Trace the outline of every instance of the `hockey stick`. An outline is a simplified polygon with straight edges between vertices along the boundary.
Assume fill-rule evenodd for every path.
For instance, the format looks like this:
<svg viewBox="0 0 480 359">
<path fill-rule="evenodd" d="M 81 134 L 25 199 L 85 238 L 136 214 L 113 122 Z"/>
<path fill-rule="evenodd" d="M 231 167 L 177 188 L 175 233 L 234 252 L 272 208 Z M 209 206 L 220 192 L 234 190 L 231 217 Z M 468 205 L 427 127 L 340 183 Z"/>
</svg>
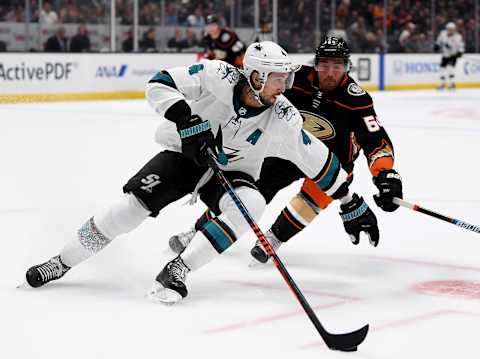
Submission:
<svg viewBox="0 0 480 359">
<path fill-rule="evenodd" d="M 253 218 L 251 216 L 247 209 L 219 167 L 215 155 L 211 149 L 208 149 L 209 159 L 209 165 L 213 170 L 221 184 L 228 193 L 240 211 L 242 215 L 248 223 L 261 243 L 266 252 L 270 255 L 275 265 L 301 305 L 326 344 L 331 350 L 350 351 L 356 351 L 358 345 L 363 342 L 368 332 L 369 326 L 367 325 L 353 332 L 342 334 L 334 334 L 327 332 L 315 314 L 315 313 L 290 275 L 280 259 Z"/>
<path fill-rule="evenodd" d="M 412 204 L 408 202 L 401 199 L 395 197 L 392 202 L 403 207 L 408 208 L 413 210 L 430 216 L 450 223 L 465 229 L 472 231 L 476 233 L 480 233 L 480 227 L 475 225 L 464 222 L 458 219 L 452 218 L 432 211 L 422 207 L 416 204 Z"/>
</svg>

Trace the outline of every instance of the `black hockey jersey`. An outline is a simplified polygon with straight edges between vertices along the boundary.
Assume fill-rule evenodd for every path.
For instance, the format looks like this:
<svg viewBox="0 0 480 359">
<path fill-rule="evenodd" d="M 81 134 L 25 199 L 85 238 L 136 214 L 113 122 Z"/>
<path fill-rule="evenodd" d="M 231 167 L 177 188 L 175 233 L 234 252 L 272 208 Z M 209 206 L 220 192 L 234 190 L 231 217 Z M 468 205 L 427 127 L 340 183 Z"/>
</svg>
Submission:
<svg viewBox="0 0 480 359">
<path fill-rule="evenodd" d="M 301 113 L 304 118 L 303 128 L 324 142 L 330 150 L 336 154 L 345 170 L 349 172 L 353 171 L 353 163 L 362 149 L 367 159 L 370 170 L 373 176 L 377 175 L 379 171 L 393 168 L 393 161 L 394 157 L 393 146 L 386 132 L 378 120 L 373 106 L 372 97 L 365 91 L 348 75 L 343 79 L 338 88 L 329 93 L 322 93 L 317 86 L 318 82 L 316 72 L 312 66 L 302 66 L 300 70 L 296 73 L 293 87 L 285 92 L 285 95 Z"/>
<path fill-rule="evenodd" d="M 236 33 L 230 30 L 222 28 L 218 38 L 214 39 L 208 34 L 205 35 L 202 42 L 205 47 L 206 55 L 207 59 L 213 59 L 222 60 L 237 67 L 241 67 L 245 50 L 245 45 L 238 37 Z"/>
</svg>

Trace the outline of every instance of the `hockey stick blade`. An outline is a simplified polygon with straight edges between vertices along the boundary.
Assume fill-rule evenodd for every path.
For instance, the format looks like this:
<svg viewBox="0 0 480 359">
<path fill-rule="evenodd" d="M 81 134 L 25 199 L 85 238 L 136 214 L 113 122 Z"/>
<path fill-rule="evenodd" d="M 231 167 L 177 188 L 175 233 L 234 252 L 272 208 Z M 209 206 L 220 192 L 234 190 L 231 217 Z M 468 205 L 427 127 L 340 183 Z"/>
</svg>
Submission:
<svg viewBox="0 0 480 359">
<path fill-rule="evenodd" d="M 329 333 L 323 328 L 323 336 L 321 330 L 320 333 L 328 347 L 332 350 L 344 351 L 347 352 L 356 351 L 358 346 L 363 342 L 367 335 L 369 328 L 368 324 L 363 327 L 355 331 L 349 333 L 339 334 L 335 334 Z"/>
</svg>

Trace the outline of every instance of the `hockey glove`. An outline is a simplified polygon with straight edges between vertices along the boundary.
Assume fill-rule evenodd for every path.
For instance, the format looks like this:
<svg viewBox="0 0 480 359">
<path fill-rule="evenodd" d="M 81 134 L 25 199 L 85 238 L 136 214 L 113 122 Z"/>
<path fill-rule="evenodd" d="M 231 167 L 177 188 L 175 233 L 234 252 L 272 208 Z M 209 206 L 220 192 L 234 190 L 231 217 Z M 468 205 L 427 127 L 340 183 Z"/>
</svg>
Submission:
<svg viewBox="0 0 480 359">
<path fill-rule="evenodd" d="M 199 115 L 192 115 L 189 121 L 181 122 L 177 122 L 177 130 L 181 139 L 182 152 L 185 157 L 195 162 L 198 166 L 205 167 L 207 166 L 208 153 L 206 149 L 211 148 L 215 151 L 215 140 L 208 121 L 203 121 Z"/>
<path fill-rule="evenodd" d="M 434 45 L 434 52 L 439 52 L 440 50 L 440 45 L 436 43 Z"/>
<path fill-rule="evenodd" d="M 461 57 L 462 57 L 463 53 L 461 52 L 459 52 L 455 55 L 457 60 L 458 59 Z"/>
<path fill-rule="evenodd" d="M 396 171 L 392 169 L 393 170 L 385 170 L 380 172 L 377 176 L 373 178 L 373 182 L 378 189 L 380 193 L 373 196 L 373 197 L 377 205 L 383 210 L 387 212 L 392 212 L 396 210 L 399 206 L 393 203 L 393 198 L 396 197 L 401 199 L 403 198 L 402 185 L 402 180 L 400 175 Z"/>
<path fill-rule="evenodd" d="M 360 232 L 365 232 L 369 239 L 370 244 L 375 247 L 378 245 L 379 239 L 379 232 L 377 224 L 377 220 L 374 214 L 364 200 L 356 194 L 353 194 L 352 199 L 349 203 L 343 204 L 340 206 L 341 212 L 340 213 L 344 226 L 345 230 L 350 237 L 353 244 L 357 245 L 360 240 Z"/>
</svg>

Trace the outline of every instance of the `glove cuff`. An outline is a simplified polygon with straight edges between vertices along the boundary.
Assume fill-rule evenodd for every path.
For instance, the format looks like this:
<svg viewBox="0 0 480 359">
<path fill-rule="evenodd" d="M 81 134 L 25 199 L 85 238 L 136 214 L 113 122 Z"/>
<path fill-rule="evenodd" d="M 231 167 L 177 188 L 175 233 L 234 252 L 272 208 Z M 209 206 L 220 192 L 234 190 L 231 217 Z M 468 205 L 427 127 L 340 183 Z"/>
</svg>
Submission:
<svg viewBox="0 0 480 359">
<path fill-rule="evenodd" d="M 365 201 L 364 202 L 362 198 L 362 203 L 359 208 L 347 213 L 340 213 L 343 222 L 347 222 L 355 219 L 363 215 L 368 209 L 369 208 Z"/>
<path fill-rule="evenodd" d="M 207 131 L 211 129 L 210 124 L 208 121 L 206 121 L 199 124 L 178 131 L 181 139 L 182 139 L 196 135 L 202 132 Z"/>
</svg>

